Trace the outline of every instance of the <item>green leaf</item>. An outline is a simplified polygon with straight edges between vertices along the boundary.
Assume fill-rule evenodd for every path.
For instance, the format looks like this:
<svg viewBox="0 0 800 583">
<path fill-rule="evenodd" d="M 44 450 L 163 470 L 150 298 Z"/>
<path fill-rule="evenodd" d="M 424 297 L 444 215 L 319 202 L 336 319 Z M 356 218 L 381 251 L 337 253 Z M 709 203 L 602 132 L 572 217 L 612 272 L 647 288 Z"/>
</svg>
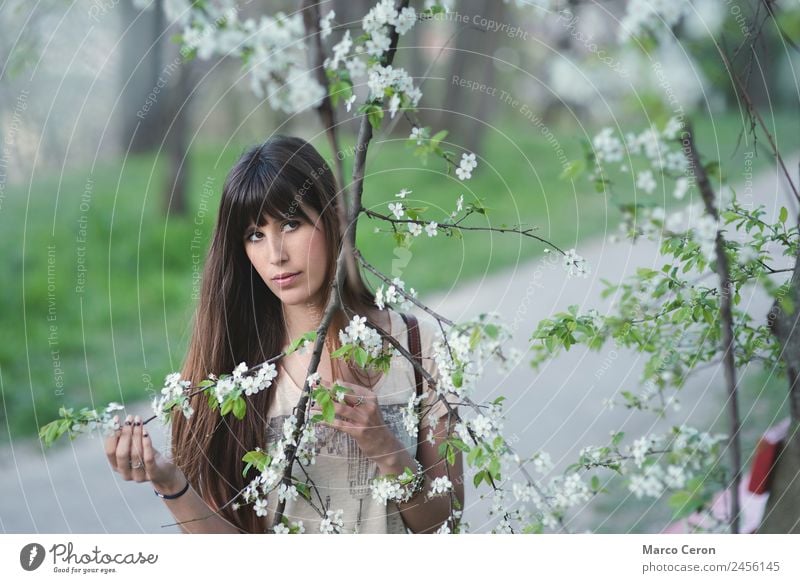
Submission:
<svg viewBox="0 0 800 583">
<path fill-rule="evenodd" d="M 304 498 L 311 501 L 311 493 L 308 484 L 304 483 L 297 483 L 295 485 L 298 492 Z"/>
<path fill-rule="evenodd" d="M 362 368 L 366 367 L 368 360 L 368 354 L 364 348 L 358 345 L 355 349 L 354 356 L 357 364 Z"/>
<path fill-rule="evenodd" d="M 571 180 L 575 178 L 581 174 L 586 168 L 586 162 L 582 159 L 576 159 L 578 160 L 573 160 L 567 163 L 564 168 L 559 177 L 560 180 Z"/>
<path fill-rule="evenodd" d="M 270 463 L 271 463 L 272 459 L 266 452 L 259 450 L 248 451 L 243 457 L 242 461 L 248 464 L 243 473 L 243 477 L 246 474 L 249 467 L 255 467 L 259 472 L 263 472 Z"/>
<path fill-rule="evenodd" d="M 227 415 L 233 408 L 234 399 L 226 399 L 222 404 L 220 410 L 220 414 L 223 416 Z"/>
<path fill-rule="evenodd" d="M 332 423 L 335 419 L 335 406 L 332 400 L 329 397 L 325 402 L 320 404 L 322 410 L 322 414 L 324 419 L 327 423 Z"/>
<path fill-rule="evenodd" d="M 381 122 L 384 116 L 384 111 L 378 106 L 374 104 L 368 104 L 366 107 L 365 112 L 372 127 L 376 130 L 380 128 Z"/>
<path fill-rule="evenodd" d="M 595 475 L 596 476 L 592 476 L 590 484 L 591 484 L 591 489 L 596 492 L 600 490 L 600 481 L 599 477 Z"/>
<path fill-rule="evenodd" d="M 430 140 L 430 147 L 433 148 L 437 147 L 442 140 L 448 135 L 448 130 L 441 130 L 434 135 Z"/>
<path fill-rule="evenodd" d="M 478 487 L 480 483 L 484 480 L 487 475 L 485 470 L 481 470 L 474 475 L 473 480 L 474 487 Z"/>
<path fill-rule="evenodd" d="M 330 354 L 332 358 L 336 358 L 347 357 L 353 349 L 355 347 L 351 344 L 345 344 Z"/>
<path fill-rule="evenodd" d="M 239 396 L 233 402 L 233 412 L 235 417 L 240 420 L 244 418 L 246 413 L 246 402 L 243 397 Z"/>
<path fill-rule="evenodd" d="M 788 211 L 786 207 L 781 207 L 779 217 L 780 222 L 784 224 L 785 224 L 788 218 Z"/>
<path fill-rule="evenodd" d="M 698 501 L 691 491 L 683 490 L 674 493 L 669 499 L 668 502 L 669 507 L 673 509 L 673 520 L 677 520 L 693 513 L 699 506 Z"/>
<path fill-rule="evenodd" d="M 316 341 L 317 334 L 316 331 L 309 331 L 293 341 L 286 350 L 284 354 L 288 355 L 294 352 L 306 341 L 312 342 L 312 343 Z"/>
</svg>

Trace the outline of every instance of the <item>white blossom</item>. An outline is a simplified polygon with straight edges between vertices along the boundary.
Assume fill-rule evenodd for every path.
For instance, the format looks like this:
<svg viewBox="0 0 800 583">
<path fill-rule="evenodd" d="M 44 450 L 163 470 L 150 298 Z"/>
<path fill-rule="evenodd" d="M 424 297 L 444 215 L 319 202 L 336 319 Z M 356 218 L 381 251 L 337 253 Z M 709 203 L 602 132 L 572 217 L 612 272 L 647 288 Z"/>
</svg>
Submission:
<svg viewBox="0 0 800 583">
<path fill-rule="evenodd" d="M 339 334 L 342 344 L 352 344 L 364 348 L 371 357 L 375 358 L 380 355 L 382 347 L 382 341 L 378 332 L 372 328 L 366 325 L 366 317 L 355 315 L 344 331 L 340 330 Z"/>
<path fill-rule="evenodd" d="M 317 387 L 320 383 L 321 377 L 319 372 L 315 372 L 307 377 L 307 382 L 310 388 L 313 389 Z"/>
<path fill-rule="evenodd" d="M 688 5 L 687 0 L 629 0 L 626 7 L 626 12 L 620 23 L 619 37 L 622 42 L 649 32 L 663 37 L 672 34 L 671 29 L 686 12 Z"/>
<path fill-rule="evenodd" d="M 288 501 L 292 501 L 296 500 L 299 495 L 298 491 L 295 485 L 288 486 L 285 484 L 280 484 L 278 492 L 279 502 Z"/>
<path fill-rule="evenodd" d="M 423 230 L 422 226 L 418 223 L 414 222 L 410 222 L 408 225 L 408 230 L 411 235 L 415 237 L 419 236 Z"/>
<path fill-rule="evenodd" d="M 372 494 L 372 498 L 380 503 L 385 505 L 389 499 L 393 499 L 403 494 L 403 488 L 397 480 L 389 479 L 379 477 L 374 479 L 370 483 L 370 489 Z"/>
<path fill-rule="evenodd" d="M 411 307 L 411 302 L 403 292 L 412 298 L 416 298 L 417 294 L 416 289 L 412 288 L 406 292 L 405 287 L 405 283 L 396 276 L 385 290 L 382 284 L 376 292 L 375 299 L 375 304 L 379 309 L 383 309 L 387 305 L 399 307 L 400 311 L 408 311 Z"/>
<path fill-rule="evenodd" d="M 366 65 L 364 61 L 360 58 L 355 56 L 348 59 L 345 63 L 345 65 L 352 80 L 362 77 L 366 74 Z"/>
<path fill-rule="evenodd" d="M 674 198 L 678 200 L 682 200 L 685 196 L 689 188 L 689 180 L 685 177 L 679 177 L 675 183 L 675 188 L 673 192 Z"/>
<path fill-rule="evenodd" d="M 416 409 L 418 404 L 421 400 L 416 394 L 412 394 L 406 406 L 401 411 L 403 423 L 405 429 L 411 437 L 416 437 L 418 434 L 419 420 Z"/>
<path fill-rule="evenodd" d="M 331 23 L 335 16 L 335 11 L 332 10 L 320 19 L 320 24 L 321 36 L 323 39 L 328 37 L 331 33 Z"/>
<path fill-rule="evenodd" d="M 447 476 L 442 476 L 436 478 L 432 481 L 430 490 L 428 494 L 429 497 L 434 497 L 443 495 L 451 491 L 453 487 L 452 483 Z"/>
<path fill-rule="evenodd" d="M 409 31 L 413 27 L 416 22 L 417 16 L 414 7 L 405 7 L 397 14 L 395 27 L 399 35 L 403 35 Z"/>
<path fill-rule="evenodd" d="M 564 267 L 567 272 L 569 277 L 575 276 L 584 278 L 588 277 L 589 271 L 589 267 L 585 259 L 576 253 L 575 249 L 569 249 L 565 255 L 564 260 Z"/>
<path fill-rule="evenodd" d="M 416 140 L 416 145 L 423 145 L 425 139 L 429 137 L 427 128 L 413 127 L 409 136 L 409 139 Z"/>
<path fill-rule="evenodd" d="M 636 184 L 637 187 L 645 191 L 647 194 L 651 194 L 655 189 L 657 185 L 651 170 L 644 170 L 638 174 Z"/>
<path fill-rule="evenodd" d="M 392 213 L 396 219 L 400 219 L 404 215 L 404 211 L 402 203 L 389 203 L 389 208 Z"/>
<path fill-rule="evenodd" d="M 430 237 L 433 237 L 437 235 L 438 222 L 432 221 L 425 226 L 425 230 L 426 234 Z"/>
<path fill-rule="evenodd" d="M 407 195 L 412 193 L 413 191 L 404 188 L 399 191 L 399 192 L 395 194 L 395 197 L 402 199 L 405 199 Z"/>
<path fill-rule="evenodd" d="M 263 498 L 260 498 L 255 501 L 254 509 L 257 515 L 258 516 L 262 517 L 267 515 L 267 505 L 268 507 L 267 499 Z"/>
<path fill-rule="evenodd" d="M 326 517 L 321 520 L 319 528 L 321 534 L 326 534 L 340 533 L 343 526 L 343 519 L 342 521 L 343 512 L 342 508 L 335 511 L 327 510 Z"/>
<path fill-rule="evenodd" d="M 621 140 L 615 136 L 612 128 L 608 127 L 603 129 L 600 133 L 595 136 L 592 142 L 594 153 L 598 163 L 609 162 L 609 163 L 622 161 L 623 157 L 623 145 Z"/>
</svg>

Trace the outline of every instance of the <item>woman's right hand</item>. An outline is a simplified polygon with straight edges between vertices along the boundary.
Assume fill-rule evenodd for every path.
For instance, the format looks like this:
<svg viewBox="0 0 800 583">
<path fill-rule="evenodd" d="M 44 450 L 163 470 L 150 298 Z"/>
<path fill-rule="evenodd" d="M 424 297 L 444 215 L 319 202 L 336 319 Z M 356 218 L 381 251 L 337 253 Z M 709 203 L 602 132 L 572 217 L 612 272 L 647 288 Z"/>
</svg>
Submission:
<svg viewBox="0 0 800 583">
<path fill-rule="evenodd" d="M 184 486 L 186 481 L 181 471 L 177 466 L 165 458 L 154 446 L 148 433 L 144 428 L 140 416 L 133 417 L 128 415 L 124 424 L 105 440 L 105 451 L 109 462 L 113 469 L 121 475 L 124 480 L 128 481 L 145 482 L 150 481 L 156 490 L 165 494 L 170 494 Z M 119 424 L 119 419 L 117 415 L 114 420 Z"/>
</svg>

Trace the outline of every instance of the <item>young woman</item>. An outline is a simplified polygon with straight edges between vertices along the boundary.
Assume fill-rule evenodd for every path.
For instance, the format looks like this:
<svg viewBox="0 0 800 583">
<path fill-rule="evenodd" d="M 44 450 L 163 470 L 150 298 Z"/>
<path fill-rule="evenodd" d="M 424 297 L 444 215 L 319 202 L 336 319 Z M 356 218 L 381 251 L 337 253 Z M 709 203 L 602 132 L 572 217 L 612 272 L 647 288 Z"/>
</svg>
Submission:
<svg viewBox="0 0 800 583">
<path fill-rule="evenodd" d="M 204 269 L 202 286 L 193 333 L 181 376 L 196 385 L 210 374 L 230 373 L 241 361 L 251 366 L 277 355 L 294 339 L 319 326 L 330 292 L 341 241 L 337 207 L 342 202 L 330 167 L 310 144 L 298 138 L 277 137 L 247 151 L 229 172 L 224 185 L 217 220 Z M 457 502 L 464 508 L 463 468 L 460 451 L 451 467 L 438 455 L 438 446 L 446 435 L 448 408 L 429 391 L 416 437 L 403 426 L 402 411 L 416 392 L 413 365 L 401 357 L 394 357 L 388 373 L 365 370 L 329 356 L 340 345 L 339 334 L 355 313 L 365 317 L 409 349 L 408 328 L 400 313 L 375 308 L 374 296 L 360 277 L 343 285 L 343 310 L 336 315 L 328 332 L 319 370 L 324 386 L 332 386 L 334 380 L 354 391 L 336 406 L 336 420 L 330 424 L 316 424 L 316 463 L 307 467 L 295 462 L 293 475 L 305 483 L 307 474 L 315 486 L 312 505 L 301 497 L 287 501 L 284 514 L 291 524 L 302 521 L 306 533 L 329 531 L 340 520 L 342 533 L 435 532 L 449 518 L 450 496 L 428 497 L 429 486 L 436 477 L 449 476 Z M 243 477 L 242 455 L 258 446 L 264 449 L 281 435 L 283 424 L 300 397 L 312 351 L 292 353 L 278 362 L 278 375 L 268 389 L 248 398 L 247 413 L 242 421 L 209 409 L 205 395 L 193 398 L 194 415 L 187 420 L 179 413 L 173 418 L 171 460 L 158 453 L 140 419 L 130 417 L 105 443 L 109 463 L 126 480 L 150 482 L 185 532 L 270 533 L 278 498 L 275 490 L 269 494 L 266 515 L 259 516 L 251 503 L 236 507 L 229 503 L 257 474 L 253 468 Z M 376 476 L 402 473 L 405 468 L 421 469 L 411 500 L 383 502 L 373 499 L 369 485 Z M 438 372 L 432 358 L 433 324 L 419 323 L 423 367 L 436 378 Z"/>
</svg>

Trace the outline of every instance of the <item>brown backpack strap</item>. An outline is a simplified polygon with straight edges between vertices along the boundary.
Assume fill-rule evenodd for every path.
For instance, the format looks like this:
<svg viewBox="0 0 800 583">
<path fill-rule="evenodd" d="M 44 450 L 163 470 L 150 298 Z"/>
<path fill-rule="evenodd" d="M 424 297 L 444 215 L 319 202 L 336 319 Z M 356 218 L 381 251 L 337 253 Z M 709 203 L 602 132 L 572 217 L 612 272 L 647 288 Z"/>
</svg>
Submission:
<svg viewBox="0 0 800 583">
<path fill-rule="evenodd" d="M 408 331 L 408 342 L 409 350 L 415 361 L 421 368 L 422 367 L 420 333 L 417 318 L 411 314 L 400 313 L 401 316 L 406 324 Z M 422 395 L 423 391 L 423 378 L 421 373 L 415 366 L 414 370 L 416 386 L 416 393 L 418 397 Z"/>
</svg>

